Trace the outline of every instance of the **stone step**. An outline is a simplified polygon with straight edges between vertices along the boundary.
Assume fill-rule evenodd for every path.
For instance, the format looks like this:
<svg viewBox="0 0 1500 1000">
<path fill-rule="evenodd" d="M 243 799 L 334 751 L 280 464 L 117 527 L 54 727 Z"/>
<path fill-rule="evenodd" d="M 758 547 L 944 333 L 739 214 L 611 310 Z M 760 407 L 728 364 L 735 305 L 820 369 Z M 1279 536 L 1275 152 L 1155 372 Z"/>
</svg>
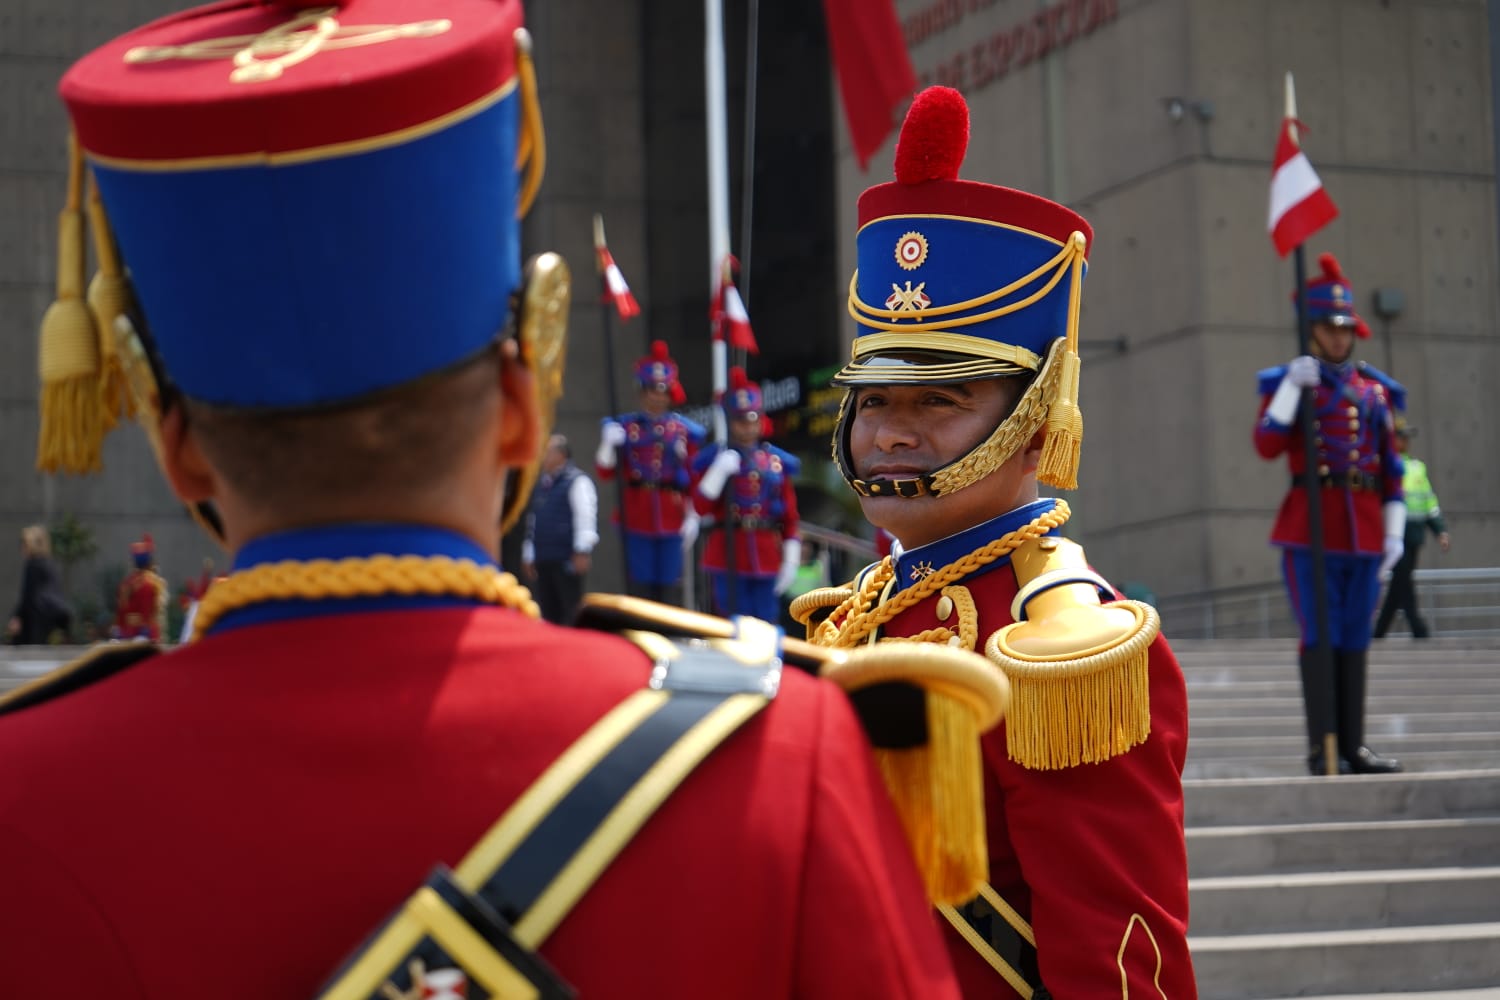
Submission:
<svg viewBox="0 0 1500 1000">
<path fill-rule="evenodd" d="M 1302 693 L 1300 678 L 1289 670 L 1287 676 L 1279 680 L 1268 679 L 1246 680 L 1227 674 L 1221 679 L 1209 680 L 1189 677 L 1187 687 L 1190 699 L 1195 705 L 1206 700 L 1252 698 L 1292 698 L 1300 700 Z M 1440 682 L 1429 676 L 1406 676 L 1380 679 L 1369 696 L 1396 697 L 1432 695 L 1435 691 L 1500 697 L 1500 664 L 1484 675 L 1458 680 Z"/>
<path fill-rule="evenodd" d="M 1289 824 L 1257 824 L 1187 828 L 1186 836 L 1190 876 L 1197 878 L 1280 873 L 1363 870 L 1414 867 L 1500 865 L 1500 815 L 1461 818 Z M 1329 779 L 1302 779 L 1332 783 Z"/>
<path fill-rule="evenodd" d="M 1411 662 L 1387 663 L 1371 661 L 1368 667 L 1370 678 L 1379 682 L 1417 679 L 1446 684 L 1489 680 L 1495 677 L 1500 658 L 1492 656 L 1468 661 L 1456 662 L 1415 663 Z M 1183 674 L 1190 688 L 1202 683 L 1283 680 L 1299 680 L 1300 674 L 1297 660 L 1295 656 L 1286 660 L 1249 662 L 1233 661 L 1190 663 L 1182 664 Z"/>
<path fill-rule="evenodd" d="M 1490 694 L 1473 691 L 1465 687 L 1460 690 L 1434 689 L 1430 686 L 1424 694 L 1396 694 L 1383 690 L 1368 692 L 1366 699 L 1366 715 L 1424 714 L 1445 715 L 1457 712 L 1486 713 L 1500 717 L 1500 693 Z M 1197 718 L 1288 716 L 1300 718 L 1303 712 L 1303 700 L 1300 693 L 1273 697 L 1244 695 L 1236 697 L 1206 696 L 1201 692 L 1190 692 L 1190 712 Z"/>
<path fill-rule="evenodd" d="M 1184 781 L 1185 822 L 1188 827 L 1267 825 L 1279 823 L 1346 822 L 1375 819 L 1451 819 L 1466 816 L 1500 815 L 1500 768 L 1489 770 L 1419 776 L 1410 774 L 1351 776 L 1338 779 L 1302 777 L 1293 782 L 1278 778 L 1219 781 Z"/>
<path fill-rule="evenodd" d="M 1263 1000 L 1320 993 L 1395 993 L 1418 990 L 1488 988 L 1500 986 L 1500 922 L 1361 929 L 1292 934 L 1255 934 L 1190 937 L 1200 1000 Z"/>
<path fill-rule="evenodd" d="M 1368 739 L 1374 743 L 1382 736 L 1406 733 L 1479 732 L 1500 728 L 1500 714 L 1478 712 L 1455 711 L 1442 713 L 1366 714 L 1365 732 Z M 1305 723 L 1300 712 L 1294 716 L 1252 716 L 1232 718 L 1199 718 L 1189 710 L 1189 741 L 1201 737 L 1272 737 L 1301 736 L 1305 734 Z"/>
<path fill-rule="evenodd" d="M 1195 759 L 1190 756 L 1184 768 L 1184 779 L 1205 780 L 1272 778 L 1279 780 L 1308 777 L 1304 755 L 1299 747 L 1282 755 L 1217 759 Z M 1395 753 L 1407 773 L 1425 777 L 1472 770 L 1478 768 L 1500 769 L 1500 752 L 1475 753 L 1458 751 L 1423 753 Z M 1375 776 L 1339 776 L 1348 780 L 1355 778 L 1363 781 Z M 1376 748 L 1387 753 L 1389 748 L 1383 741 Z"/>
<path fill-rule="evenodd" d="M 1191 930 L 1197 936 L 1245 933 L 1277 933 L 1422 925 L 1500 922 L 1500 867 L 1448 868 L 1237 876 L 1190 880 Z"/>
<path fill-rule="evenodd" d="M 1500 1000 L 1500 985 L 1470 990 L 1446 990 L 1434 992 L 1425 991 L 1415 992 L 1409 991 L 1373 994 L 1369 993 L 1329 995 L 1302 998 L 1302 1000 Z M 1257 997 L 1257 1000 L 1283 1000 L 1279 997 L 1274 998 Z"/>
<path fill-rule="evenodd" d="M 1495 729 L 1487 731 L 1441 733 L 1407 733 L 1386 735 L 1380 739 L 1380 751 L 1401 756 L 1411 753 L 1467 752 L 1487 756 L 1500 755 L 1500 724 Z M 1199 737 L 1189 742 L 1188 762 L 1240 758 L 1260 758 L 1268 756 L 1296 756 L 1305 753 L 1305 735 L 1270 738 L 1263 736 Z"/>
</svg>

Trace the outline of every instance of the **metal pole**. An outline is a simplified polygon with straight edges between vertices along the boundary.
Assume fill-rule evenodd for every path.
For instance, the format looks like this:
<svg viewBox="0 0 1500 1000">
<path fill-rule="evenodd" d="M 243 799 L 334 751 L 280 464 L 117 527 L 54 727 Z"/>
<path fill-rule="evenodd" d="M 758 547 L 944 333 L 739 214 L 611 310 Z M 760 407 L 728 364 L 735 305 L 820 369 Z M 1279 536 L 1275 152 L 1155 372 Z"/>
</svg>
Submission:
<svg viewBox="0 0 1500 1000">
<path fill-rule="evenodd" d="M 714 294 L 723 279 L 721 268 L 727 268 L 730 244 L 727 148 L 727 113 L 721 0 L 705 0 L 705 77 L 709 208 L 710 296 Z M 714 405 L 712 417 L 716 442 L 723 448 L 730 447 L 722 401 L 728 385 L 728 346 L 721 331 L 712 331 Z M 732 477 L 724 483 L 723 499 L 726 590 L 726 612 L 731 615 L 737 612 L 735 562 L 735 541 L 732 519 L 729 515 Z"/>
<path fill-rule="evenodd" d="M 1312 682 L 1323 689 L 1323 718 L 1316 720 L 1321 727 L 1326 774 L 1338 775 L 1336 722 L 1336 689 L 1331 645 L 1329 641 L 1327 583 L 1320 482 L 1316 440 L 1316 388 L 1305 388 L 1299 408 L 1299 423 L 1304 449 L 1303 485 L 1307 500 L 1315 626 L 1318 638 L 1313 651 L 1314 675 Z M 1300 244 L 1293 253 L 1296 278 L 1299 353 L 1306 355 L 1311 353 L 1311 334 L 1306 305 L 1305 256 Z"/>
<path fill-rule="evenodd" d="M 747 310 L 750 303 L 753 224 L 758 82 L 758 19 L 759 0 L 749 0 L 747 18 L 746 68 L 744 124 L 744 150 L 742 174 L 740 275 L 738 289 Z M 743 367 L 747 361 L 744 349 L 736 351 L 736 363 Z"/>
<path fill-rule="evenodd" d="M 609 412 L 614 420 L 619 418 L 620 412 L 615 384 L 616 366 L 613 329 L 612 302 L 602 264 L 602 258 L 595 254 L 600 271 L 602 322 L 606 368 L 605 375 Z M 626 473 L 622 451 L 617 447 L 614 473 L 617 527 L 620 545 L 622 581 L 622 591 L 628 591 L 629 587 L 624 504 L 624 478 Z M 604 246 L 602 215 L 595 213 L 594 220 L 596 246 Z"/>
</svg>

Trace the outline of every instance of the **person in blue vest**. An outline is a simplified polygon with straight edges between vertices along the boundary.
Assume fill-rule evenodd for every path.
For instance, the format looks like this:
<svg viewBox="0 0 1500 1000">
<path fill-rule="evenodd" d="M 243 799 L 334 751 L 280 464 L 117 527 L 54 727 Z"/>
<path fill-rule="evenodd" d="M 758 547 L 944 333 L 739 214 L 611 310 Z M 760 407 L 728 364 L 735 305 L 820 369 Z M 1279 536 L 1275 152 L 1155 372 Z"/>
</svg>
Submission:
<svg viewBox="0 0 1500 1000">
<path fill-rule="evenodd" d="M 523 551 L 523 571 L 531 583 L 544 620 L 558 624 L 572 624 L 581 601 L 592 552 L 599 540 L 597 525 L 597 491 L 591 479 L 572 462 L 570 445 L 563 435 L 554 435 L 549 439 L 528 513 Z"/>
<path fill-rule="evenodd" d="M 689 500 L 691 462 L 707 436 L 706 429 L 671 409 L 685 401 L 685 394 L 678 379 L 678 369 L 663 341 L 655 341 L 635 366 L 641 410 L 604 420 L 595 461 L 600 479 L 612 480 L 623 455 L 624 479 L 622 520 L 625 535 L 627 575 L 632 593 L 655 600 L 666 600 L 681 581 L 684 551 L 691 548 L 697 537 L 698 519 Z"/>
<path fill-rule="evenodd" d="M 716 611 L 746 614 L 774 623 L 780 620 L 780 598 L 790 587 L 801 561 L 799 519 L 793 480 L 800 468 L 800 459 L 762 439 L 764 412 L 762 390 L 737 367 L 730 372 L 730 387 L 722 402 L 728 425 L 729 445 L 711 444 L 698 454 L 693 469 L 697 481 L 693 500 L 698 513 L 711 520 L 702 563 L 713 583 Z M 729 564 L 725 525 L 732 525 L 735 559 Z M 729 601 L 729 586 L 734 585 L 735 601 Z"/>
</svg>

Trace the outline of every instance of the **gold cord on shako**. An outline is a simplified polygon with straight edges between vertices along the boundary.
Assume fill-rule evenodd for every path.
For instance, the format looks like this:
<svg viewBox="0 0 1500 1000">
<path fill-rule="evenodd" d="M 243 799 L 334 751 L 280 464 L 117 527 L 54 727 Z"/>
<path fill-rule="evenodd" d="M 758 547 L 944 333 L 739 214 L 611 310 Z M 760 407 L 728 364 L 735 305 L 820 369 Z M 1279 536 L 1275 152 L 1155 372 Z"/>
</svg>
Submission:
<svg viewBox="0 0 1500 1000">
<path fill-rule="evenodd" d="M 214 582 L 203 598 L 194 619 L 193 641 L 201 637 L 223 616 L 246 607 L 271 601 L 363 598 L 393 595 L 412 596 L 452 596 L 510 608 L 532 619 L 540 618 L 540 609 L 527 590 L 512 574 L 470 560 L 439 556 L 376 556 L 335 560 L 285 561 L 255 566 Z"/>
</svg>

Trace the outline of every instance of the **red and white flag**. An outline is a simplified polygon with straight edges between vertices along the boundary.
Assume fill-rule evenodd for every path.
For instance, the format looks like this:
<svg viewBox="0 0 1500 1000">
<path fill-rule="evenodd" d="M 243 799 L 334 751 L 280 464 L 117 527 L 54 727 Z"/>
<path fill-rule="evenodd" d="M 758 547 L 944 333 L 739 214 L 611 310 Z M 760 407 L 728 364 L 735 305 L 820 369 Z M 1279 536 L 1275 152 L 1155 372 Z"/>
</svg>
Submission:
<svg viewBox="0 0 1500 1000">
<path fill-rule="evenodd" d="M 606 302 L 613 302 L 621 318 L 627 320 L 640 314 L 641 310 L 607 247 L 604 232 L 602 215 L 594 214 L 594 239 L 597 256 L 597 266 L 603 282 L 603 297 Z"/>
<path fill-rule="evenodd" d="M 1287 112 L 1283 120 L 1276 148 L 1270 193 L 1268 231 L 1278 253 L 1282 258 L 1338 216 L 1338 209 L 1324 189 L 1310 162 L 1300 147 L 1298 133 L 1301 123 L 1296 120 L 1291 75 L 1287 76 Z"/>
<path fill-rule="evenodd" d="M 716 338 L 725 341 L 732 347 L 745 350 L 749 354 L 758 355 L 758 346 L 755 340 L 747 311 L 732 279 L 732 268 L 736 263 L 733 256 L 726 258 L 723 266 L 721 282 L 711 315 L 714 325 Z"/>
</svg>

